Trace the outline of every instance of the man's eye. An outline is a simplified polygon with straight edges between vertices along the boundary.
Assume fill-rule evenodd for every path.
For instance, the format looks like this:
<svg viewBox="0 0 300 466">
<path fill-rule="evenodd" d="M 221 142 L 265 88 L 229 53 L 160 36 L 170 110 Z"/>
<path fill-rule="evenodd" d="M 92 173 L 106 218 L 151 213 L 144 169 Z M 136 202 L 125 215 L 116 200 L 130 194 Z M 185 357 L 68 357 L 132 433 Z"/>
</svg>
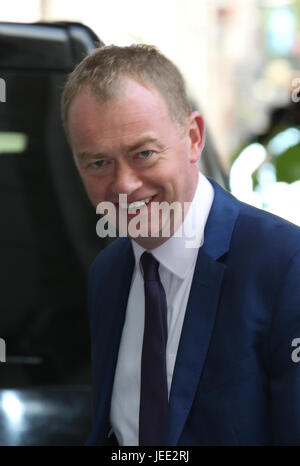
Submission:
<svg viewBox="0 0 300 466">
<path fill-rule="evenodd" d="M 138 152 L 140 153 L 138 154 L 140 158 L 145 159 L 151 158 L 149 157 L 152 155 L 153 151 L 149 150 L 145 150 L 145 151 Z"/>
<path fill-rule="evenodd" d="M 106 162 L 105 160 L 99 160 L 95 161 L 91 163 L 91 167 L 96 168 L 100 168 L 104 166 L 105 166 Z"/>
</svg>

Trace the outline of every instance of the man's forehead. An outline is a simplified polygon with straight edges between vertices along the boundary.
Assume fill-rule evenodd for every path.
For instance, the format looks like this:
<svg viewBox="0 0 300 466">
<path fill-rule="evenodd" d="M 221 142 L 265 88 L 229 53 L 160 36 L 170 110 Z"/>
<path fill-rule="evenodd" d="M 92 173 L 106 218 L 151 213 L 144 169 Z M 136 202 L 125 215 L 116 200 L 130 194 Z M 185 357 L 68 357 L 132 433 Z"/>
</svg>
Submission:
<svg viewBox="0 0 300 466">
<path fill-rule="evenodd" d="M 85 88 L 80 91 L 70 106 L 69 121 L 69 129 L 76 127 L 76 132 L 81 128 L 84 132 L 97 128 L 103 132 L 102 136 L 112 137 L 112 133 L 116 137 L 124 132 L 141 132 L 158 131 L 163 122 L 170 123 L 171 121 L 168 110 L 165 105 L 160 102 L 159 97 L 154 96 L 152 100 L 152 94 L 148 91 L 144 94 L 138 89 L 131 89 L 128 87 L 126 93 L 121 97 L 107 102 L 103 102 L 92 96 L 89 89 Z"/>
<path fill-rule="evenodd" d="M 105 148 L 132 146 L 142 138 L 150 136 L 163 142 L 168 134 L 172 133 L 176 126 L 164 101 L 156 90 L 148 88 L 133 80 L 128 80 L 120 96 L 103 102 L 94 95 L 88 86 L 83 87 L 79 92 L 70 108 L 69 119 L 69 131 L 72 142 L 81 152 L 86 151 L 91 147 L 100 146 L 106 152 Z"/>
<path fill-rule="evenodd" d="M 78 105 L 83 106 L 95 106 L 100 107 L 107 112 L 111 109 L 115 109 L 121 107 L 133 105 L 136 110 L 145 111 L 152 108 L 164 113 L 168 113 L 168 108 L 164 98 L 156 88 L 135 79 L 128 77 L 124 77 L 120 82 L 113 92 L 105 96 L 98 90 L 96 85 L 87 83 L 82 86 L 74 97 L 71 103 L 70 108 Z"/>
</svg>

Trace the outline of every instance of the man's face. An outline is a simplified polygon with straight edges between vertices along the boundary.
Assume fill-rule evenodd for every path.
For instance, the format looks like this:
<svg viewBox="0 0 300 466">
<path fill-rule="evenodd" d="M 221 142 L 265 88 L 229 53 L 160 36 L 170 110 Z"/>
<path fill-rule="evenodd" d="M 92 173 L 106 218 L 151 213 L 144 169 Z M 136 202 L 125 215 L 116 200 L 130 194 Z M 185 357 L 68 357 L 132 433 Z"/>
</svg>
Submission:
<svg viewBox="0 0 300 466">
<path fill-rule="evenodd" d="M 121 208 L 118 203 L 120 194 L 127 194 L 128 205 L 138 201 L 147 201 L 140 204 L 141 210 L 134 213 L 130 211 L 136 206 L 130 206 L 126 211 L 128 223 L 138 213 L 146 214 L 150 233 L 151 213 L 151 203 L 165 201 L 170 204 L 177 200 L 182 204 L 192 200 L 197 185 L 198 171 L 196 163 L 200 156 L 203 143 L 203 122 L 199 112 L 194 112 L 188 119 L 186 129 L 181 131 L 171 118 L 165 101 L 155 89 L 147 87 L 128 77 L 124 83 L 121 96 L 105 103 L 97 101 L 90 93 L 88 87 L 83 87 L 74 98 L 70 106 L 68 124 L 70 139 L 75 161 L 92 204 L 96 206 L 104 200 L 115 204 L 117 211 L 117 217 Z M 160 238 L 140 238 L 135 240 L 149 250 L 165 241 Z"/>
</svg>

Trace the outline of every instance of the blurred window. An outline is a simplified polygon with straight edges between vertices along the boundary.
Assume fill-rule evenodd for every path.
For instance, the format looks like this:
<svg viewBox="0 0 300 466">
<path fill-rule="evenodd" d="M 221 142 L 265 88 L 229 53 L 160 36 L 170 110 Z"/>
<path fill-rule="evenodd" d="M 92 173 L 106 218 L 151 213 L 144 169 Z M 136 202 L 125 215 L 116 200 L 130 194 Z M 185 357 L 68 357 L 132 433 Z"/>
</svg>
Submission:
<svg viewBox="0 0 300 466">
<path fill-rule="evenodd" d="M 80 262 L 73 249 L 67 226 L 72 212 L 64 212 L 56 184 L 61 179 L 67 196 L 68 180 L 73 174 L 72 170 L 64 172 L 64 166 L 61 159 L 66 156 L 64 137 L 59 119 L 59 98 L 65 77 L 64 73 L 4 71 L 0 73 L 6 84 L 6 103 L 0 103 L 0 200 L 1 222 L 0 237 L 1 259 L 0 277 L 1 282 L 0 323 L 0 337 L 6 341 L 7 363 L 2 366 L 1 385 L 13 385 L 13 372 L 24 367 L 21 377 L 18 372 L 18 384 L 64 382 L 75 368 L 79 369 L 81 360 L 87 368 L 89 357 L 88 325 L 86 307 L 86 280 Z M 60 162 L 61 169 L 56 168 Z"/>
<path fill-rule="evenodd" d="M 275 109 L 272 113 L 270 126 L 265 134 L 259 136 L 253 141 L 248 144 L 239 152 L 232 165 L 230 175 L 230 189 L 239 199 L 276 214 L 300 226 L 300 117 L 297 101 L 284 108 Z"/>
</svg>

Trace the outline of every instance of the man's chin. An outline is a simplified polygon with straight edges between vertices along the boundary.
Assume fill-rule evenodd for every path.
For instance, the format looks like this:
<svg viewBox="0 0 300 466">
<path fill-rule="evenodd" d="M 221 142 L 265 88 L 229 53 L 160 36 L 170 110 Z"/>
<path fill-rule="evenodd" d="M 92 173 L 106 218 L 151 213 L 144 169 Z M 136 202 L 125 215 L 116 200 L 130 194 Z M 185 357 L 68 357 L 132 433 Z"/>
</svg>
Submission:
<svg viewBox="0 0 300 466">
<path fill-rule="evenodd" d="M 167 240 L 172 236 L 174 229 L 169 224 L 159 225 L 155 222 L 153 223 L 149 222 L 142 224 L 137 224 L 129 220 L 126 227 L 118 225 L 117 228 L 118 236 L 122 237 L 126 236 L 134 240 L 138 243 L 143 242 L 147 243 L 151 243 L 156 241 L 163 242 Z"/>
</svg>

